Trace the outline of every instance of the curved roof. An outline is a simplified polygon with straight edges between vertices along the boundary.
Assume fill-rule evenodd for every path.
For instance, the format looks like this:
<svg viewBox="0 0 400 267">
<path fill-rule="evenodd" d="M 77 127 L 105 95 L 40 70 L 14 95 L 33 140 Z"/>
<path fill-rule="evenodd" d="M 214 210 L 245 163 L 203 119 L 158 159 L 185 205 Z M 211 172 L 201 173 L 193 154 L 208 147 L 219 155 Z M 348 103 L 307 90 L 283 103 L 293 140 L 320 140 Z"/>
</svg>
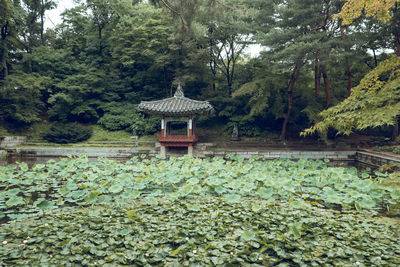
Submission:
<svg viewBox="0 0 400 267">
<path fill-rule="evenodd" d="M 180 83 L 173 97 L 167 98 L 162 100 L 150 101 L 142 101 L 137 108 L 141 111 L 152 114 L 169 115 L 179 115 L 200 114 L 209 113 L 214 110 L 211 104 L 207 101 L 201 101 L 193 100 L 185 97 L 181 86 Z"/>
</svg>

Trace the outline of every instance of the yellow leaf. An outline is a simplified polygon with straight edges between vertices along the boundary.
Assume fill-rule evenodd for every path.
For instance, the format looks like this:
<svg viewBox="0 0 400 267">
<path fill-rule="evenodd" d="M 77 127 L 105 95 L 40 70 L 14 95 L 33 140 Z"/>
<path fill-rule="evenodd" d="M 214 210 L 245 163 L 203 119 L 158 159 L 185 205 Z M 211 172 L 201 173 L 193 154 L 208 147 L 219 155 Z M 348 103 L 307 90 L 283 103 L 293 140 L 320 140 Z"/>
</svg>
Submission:
<svg viewBox="0 0 400 267">
<path fill-rule="evenodd" d="M 170 255 L 173 257 L 174 257 L 180 252 L 181 248 L 182 247 L 178 247 L 178 248 L 173 251 L 172 251 Z"/>
</svg>

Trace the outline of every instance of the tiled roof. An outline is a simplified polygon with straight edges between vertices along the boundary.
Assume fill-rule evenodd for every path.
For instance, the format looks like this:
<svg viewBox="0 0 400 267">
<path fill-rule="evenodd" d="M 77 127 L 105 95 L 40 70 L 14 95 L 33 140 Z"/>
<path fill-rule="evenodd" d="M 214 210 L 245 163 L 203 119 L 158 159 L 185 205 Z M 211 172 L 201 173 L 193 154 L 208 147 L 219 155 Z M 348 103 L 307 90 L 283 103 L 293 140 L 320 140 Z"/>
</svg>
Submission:
<svg viewBox="0 0 400 267">
<path fill-rule="evenodd" d="M 194 100 L 184 97 L 182 88 L 179 84 L 174 96 L 166 99 L 154 101 L 143 101 L 139 104 L 138 109 L 144 112 L 153 114 L 176 115 L 184 115 L 193 114 L 208 113 L 213 111 L 212 105 L 207 101 L 200 101 Z"/>
</svg>

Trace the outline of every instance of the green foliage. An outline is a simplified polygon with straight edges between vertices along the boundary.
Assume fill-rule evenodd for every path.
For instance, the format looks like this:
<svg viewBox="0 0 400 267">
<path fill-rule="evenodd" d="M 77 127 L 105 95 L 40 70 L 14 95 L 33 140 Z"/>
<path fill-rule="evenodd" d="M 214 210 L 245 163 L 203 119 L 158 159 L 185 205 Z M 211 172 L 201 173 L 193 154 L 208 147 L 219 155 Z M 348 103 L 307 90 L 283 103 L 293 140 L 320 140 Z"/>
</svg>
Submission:
<svg viewBox="0 0 400 267">
<path fill-rule="evenodd" d="M 162 10 L 153 7 L 147 4 L 141 4 L 134 6 L 130 5 L 120 12 L 120 17 L 110 38 L 110 45 L 111 55 L 115 65 L 120 69 L 122 77 L 128 81 L 134 94 L 138 95 L 145 99 L 150 98 L 154 99 L 166 96 L 169 91 L 173 73 L 171 67 L 174 63 L 174 56 L 170 48 L 171 36 L 173 32 L 171 17 L 165 15 Z"/>
<path fill-rule="evenodd" d="M 155 133 L 159 128 L 159 118 L 155 117 L 145 118 L 137 109 L 137 105 L 133 104 L 125 103 L 111 103 L 104 108 L 105 113 L 102 118 L 99 119 L 98 124 L 102 126 L 106 129 L 112 131 L 121 130 L 125 130 L 129 132 L 136 130 L 137 134 L 142 135 L 146 135 Z"/>
<path fill-rule="evenodd" d="M 281 73 L 275 70 L 261 61 L 254 58 L 249 64 L 249 68 L 251 65 L 252 75 L 249 81 L 246 82 L 231 95 L 235 98 L 239 98 L 244 99 L 246 104 L 245 109 L 248 113 L 249 116 L 256 116 L 271 117 L 275 119 L 284 117 L 284 108 L 287 101 L 284 95 L 287 85 L 281 82 L 289 77 L 288 72 Z"/>
<path fill-rule="evenodd" d="M 90 127 L 72 123 L 68 124 L 60 123 L 54 123 L 50 128 L 44 135 L 43 138 L 48 141 L 51 142 L 63 144 L 70 143 L 74 143 L 82 141 L 89 139 L 92 133 L 92 129 Z"/>
<path fill-rule="evenodd" d="M 350 213 L 342 214 L 337 211 L 300 206 L 296 203 L 270 203 L 249 198 L 233 203 L 227 203 L 218 197 L 209 197 L 205 199 L 189 199 L 174 201 L 158 198 L 158 204 L 154 205 L 138 200 L 122 207 L 107 205 L 88 208 L 60 209 L 37 218 L 14 221 L 0 226 L 2 246 L 0 253 L 0 261 L 6 265 L 67 265 L 74 264 L 111 266 L 124 265 L 197 265 L 204 266 L 227 265 L 255 265 L 267 266 L 284 262 L 291 265 L 335 265 L 396 266 L 400 264 L 399 251 L 400 247 L 398 226 L 395 221 L 387 220 L 383 221 L 369 216 Z"/>
<path fill-rule="evenodd" d="M 117 125 L 125 119 L 109 114 L 103 108 L 110 103 L 138 103 L 142 100 L 153 100 L 168 97 L 179 79 L 185 86 L 185 93 L 188 97 L 216 102 L 217 114 L 214 120 L 228 128 L 234 123 L 238 122 L 243 135 L 257 135 L 266 128 L 275 129 L 282 119 L 287 105 L 287 86 L 290 75 L 288 71 L 299 57 L 304 58 L 305 65 L 293 91 L 294 103 L 290 121 L 290 131 L 318 121 L 317 115 L 325 105 L 323 89 L 320 97 L 314 97 L 312 90 L 313 65 L 319 50 L 321 55 L 317 62 L 326 64 L 332 93 L 332 105 L 346 96 L 346 81 L 344 56 L 350 60 L 355 85 L 364 73 L 366 64 L 375 60 L 365 51 L 393 49 L 389 27 L 370 20 L 357 27 L 346 27 L 344 42 L 339 36 L 338 22 L 331 19 L 331 15 L 341 9 L 342 1 L 292 0 L 287 1 L 243 0 L 197 1 L 187 0 L 152 1 L 106 0 L 77 1 L 75 6 L 62 13 L 62 23 L 44 33 L 41 19 L 47 11 L 55 7 L 54 0 L 26 0 L 22 1 L 0 0 L 2 11 L 0 15 L 0 26 L 2 34 L 0 44 L 0 105 L 0 120 L 8 122 L 12 127 L 28 125 L 38 120 L 39 112 L 41 117 L 63 122 L 95 123 L 105 114 L 103 120 L 111 129 L 124 128 L 126 124 Z M 270 48 L 254 60 L 248 60 L 240 55 L 252 36 L 252 42 Z M 14 83 L 23 83 L 21 94 L 13 91 Z M 151 124 L 134 126 L 151 133 Z M 399 14 L 393 14 L 393 21 L 397 20 Z M 227 98 L 234 92 L 236 99 Z M 383 53 L 377 60 L 387 56 Z M 3 81 L 8 72 L 10 77 Z"/>
<path fill-rule="evenodd" d="M 115 140 L 121 141 L 125 140 L 127 141 L 131 141 L 131 137 L 132 133 L 129 133 L 125 131 L 111 131 L 105 130 L 102 126 L 98 125 L 93 125 L 92 127 L 93 131 L 92 135 L 89 139 L 88 141 L 90 142 L 107 141 L 117 141 Z"/>
<path fill-rule="evenodd" d="M 340 133 L 349 134 L 356 130 L 363 130 L 370 127 L 376 127 L 388 125 L 394 125 L 400 114 L 400 70 L 398 67 L 400 64 L 400 57 L 394 56 L 380 63 L 377 68 L 368 73 L 361 81 L 359 85 L 353 89 L 352 95 L 337 105 L 326 110 L 320 113 L 322 120 L 310 128 L 303 131 L 303 135 L 311 134 L 315 132 L 326 133 L 329 127 L 336 129 Z"/>
<path fill-rule="evenodd" d="M 231 134 L 234 126 L 236 124 L 238 125 L 239 133 L 240 136 L 245 136 L 250 137 L 259 136 L 263 130 L 260 125 L 256 122 L 256 117 L 249 116 L 243 115 L 245 116 L 234 116 L 230 118 L 230 122 L 226 124 L 224 131 L 228 133 L 229 134 Z"/>
<path fill-rule="evenodd" d="M 101 98 L 106 90 L 106 84 L 105 82 L 107 74 L 101 70 L 90 69 L 90 70 L 82 72 L 78 74 L 69 76 L 65 79 L 57 84 L 56 85 L 56 92 L 50 96 L 48 101 L 52 106 L 49 111 L 50 116 L 54 120 L 66 122 L 68 121 L 91 122 L 96 121 L 99 117 L 97 110 L 102 103 Z"/>
<path fill-rule="evenodd" d="M 47 87 L 51 82 L 51 78 L 33 73 L 30 74 L 20 73 L 10 75 L 4 80 L 0 80 L 0 120 L 8 123 L 15 127 L 20 127 L 29 125 L 39 120 L 39 114 L 44 107 L 44 105 L 41 100 L 42 93 L 46 91 Z"/>
<path fill-rule="evenodd" d="M 374 147 L 373 150 L 378 151 L 385 151 L 392 152 L 398 154 L 400 154 L 400 145 L 395 145 L 391 146 L 388 146 Z"/>
<path fill-rule="evenodd" d="M 89 205 L 94 201 L 99 204 L 125 204 L 138 198 L 145 199 L 150 203 L 154 203 L 158 197 L 165 197 L 171 200 L 183 199 L 192 196 L 203 198 L 209 196 L 220 196 L 228 202 L 240 202 L 242 198 L 250 197 L 271 202 L 280 201 L 295 201 L 303 205 L 361 211 L 374 214 L 378 211 L 384 211 L 390 205 L 399 204 L 400 199 L 391 197 L 393 188 L 382 184 L 388 175 L 380 173 L 377 179 L 372 178 L 366 173 L 362 173 L 363 179 L 360 179 L 356 169 L 328 167 L 325 162 L 302 159 L 297 162 L 287 160 L 261 161 L 254 158 L 246 162 L 241 157 L 231 156 L 229 161 L 218 158 L 204 160 L 185 157 L 171 159 L 167 161 L 156 158 L 150 160 L 134 158 L 124 164 L 101 158 L 95 162 L 88 161 L 87 157 L 83 156 L 75 159 L 63 159 L 58 162 L 50 161 L 45 165 L 38 164 L 30 168 L 24 163 L 14 166 L 0 167 L 0 198 L 5 201 L 0 203 L 0 207 L 10 219 L 35 215 L 38 211 L 34 208 L 38 196 L 55 204 L 59 207 L 70 206 L 70 204 Z M 11 199 L 19 196 L 25 201 L 22 206 L 20 198 Z M 6 205 L 9 199 L 12 204 L 12 208 Z"/>
<path fill-rule="evenodd" d="M 360 180 L 355 169 L 328 167 L 324 161 L 313 161 L 302 159 L 297 162 L 286 160 L 264 161 L 254 158 L 247 161 L 240 157 L 230 156 L 228 160 L 220 159 L 172 158 L 168 161 L 158 158 L 147 159 L 134 157 L 124 164 L 103 158 L 90 162 L 87 157 L 81 156 L 29 166 L 25 163 L 0 168 L 0 219 L 4 220 L 0 227 L 0 263 L 7 265 L 67 265 L 71 264 L 100 265 L 164 265 L 172 263 L 179 265 L 188 264 L 212 265 L 225 264 L 242 265 L 251 264 L 266 265 L 282 263 L 309 265 L 350 265 L 356 263 L 363 265 L 395 266 L 400 264 L 400 230 L 396 219 L 376 218 L 375 210 L 392 203 L 400 203 L 400 191 L 391 186 L 381 184 L 388 178 L 383 173 L 376 179 L 367 176 Z"/>
<path fill-rule="evenodd" d="M 389 163 L 391 164 L 386 164 L 382 165 L 379 169 L 380 172 L 384 173 L 388 172 L 389 173 L 396 172 L 400 171 L 400 163 Z"/>
</svg>

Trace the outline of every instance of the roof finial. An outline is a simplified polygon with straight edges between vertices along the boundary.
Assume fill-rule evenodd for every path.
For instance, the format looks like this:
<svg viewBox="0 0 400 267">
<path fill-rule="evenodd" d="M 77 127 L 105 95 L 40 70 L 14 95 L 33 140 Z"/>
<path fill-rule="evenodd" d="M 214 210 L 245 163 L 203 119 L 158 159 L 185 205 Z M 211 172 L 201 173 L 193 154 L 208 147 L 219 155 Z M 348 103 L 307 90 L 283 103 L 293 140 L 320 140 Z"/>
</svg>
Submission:
<svg viewBox="0 0 400 267">
<path fill-rule="evenodd" d="M 184 97 L 184 93 L 180 82 L 179 81 L 178 86 L 175 92 L 174 97 Z"/>
</svg>

